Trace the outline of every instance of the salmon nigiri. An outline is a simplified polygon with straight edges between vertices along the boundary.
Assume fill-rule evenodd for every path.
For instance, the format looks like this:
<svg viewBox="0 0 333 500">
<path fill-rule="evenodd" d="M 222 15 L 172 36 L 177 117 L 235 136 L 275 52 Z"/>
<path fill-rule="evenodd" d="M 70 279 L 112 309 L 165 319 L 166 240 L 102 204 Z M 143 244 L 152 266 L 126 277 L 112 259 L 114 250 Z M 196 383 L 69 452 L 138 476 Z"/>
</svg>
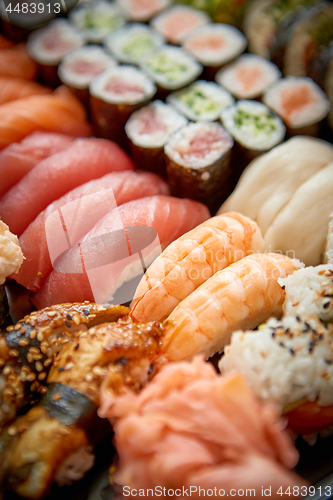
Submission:
<svg viewBox="0 0 333 500">
<path fill-rule="evenodd" d="M 123 170 L 134 170 L 134 164 L 124 151 L 115 143 L 102 139 L 77 139 L 66 149 L 40 162 L 11 189 L 4 196 L 0 201 L 0 216 L 16 235 L 20 235 L 42 210 L 55 200 L 81 184 L 100 177 L 112 171 Z"/>
<path fill-rule="evenodd" d="M 4 195 L 7 191 L 23 178 L 36 164 L 46 158 L 67 148 L 76 138 L 63 134 L 47 132 L 35 132 L 18 143 L 14 143 L 9 146 L 0 152 L 0 197 Z"/>
<path fill-rule="evenodd" d="M 19 242 L 25 257 L 24 263 L 21 267 L 19 275 L 12 276 L 16 281 L 31 290 L 36 292 L 40 287 L 43 281 L 53 269 L 48 246 L 48 238 L 57 239 L 63 232 L 63 226 L 59 227 L 58 223 L 60 211 L 64 218 L 67 229 L 68 227 L 70 241 L 72 245 L 76 244 L 100 219 L 115 207 L 136 199 L 159 194 L 168 194 L 168 186 L 162 178 L 152 173 L 144 172 L 135 172 L 127 170 L 122 172 L 112 172 L 98 179 L 93 180 L 80 186 L 69 192 L 51 204 L 37 216 L 24 232 L 20 238 Z M 60 235 L 56 233 L 60 228 Z M 38 240 L 38 248 L 35 247 Z"/>
<path fill-rule="evenodd" d="M 86 113 L 83 106 L 68 89 L 61 87 L 49 95 L 32 96 L 7 103 L 0 106 L 0 150 L 13 143 L 21 140 L 28 135 L 37 130 L 59 132 L 76 136 L 89 136 L 91 132 L 90 127 L 86 120 Z"/>
<path fill-rule="evenodd" d="M 25 79 L 19 78 L 15 78 L 4 76 L 0 76 L 0 105 L 4 104 L 4 103 L 34 95 L 50 94 L 52 91 L 47 87 L 31 81 Z"/>
<path fill-rule="evenodd" d="M 31 59 L 27 52 L 25 44 L 20 44 L 12 47 L 2 48 L 0 50 L 0 76 L 7 76 L 17 78 L 23 78 L 29 80 L 34 80 L 36 76 L 37 72 L 37 66 L 35 62 Z"/>
<path fill-rule="evenodd" d="M 210 215 L 206 206 L 196 201 L 161 195 L 157 195 L 129 202 L 110 212 L 99 221 L 85 236 L 79 243 L 61 254 L 54 269 L 33 299 L 33 304 L 40 308 L 48 304 L 86 300 L 94 297 L 100 303 L 112 300 L 116 303 L 126 303 L 132 299 L 136 284 L 131 287 L 131 281 L 141 277 L 144 269 L 164 248 L 181 235 L 208 219 Z M 124 295 L 115 297 L 117 291 L 128 284 L 128 289 L 124 290 Z"/>
</svg>

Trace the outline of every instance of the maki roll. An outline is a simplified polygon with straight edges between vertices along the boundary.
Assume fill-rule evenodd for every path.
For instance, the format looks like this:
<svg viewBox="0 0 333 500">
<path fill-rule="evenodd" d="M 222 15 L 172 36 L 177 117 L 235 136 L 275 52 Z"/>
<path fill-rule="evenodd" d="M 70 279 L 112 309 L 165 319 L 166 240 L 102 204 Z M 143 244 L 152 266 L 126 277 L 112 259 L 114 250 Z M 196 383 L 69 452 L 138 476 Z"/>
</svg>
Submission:
<svg viewBox="0 0 333 500">
<path fill-rule="evenodd" d="M 244 375 L 248 383 L 260 400 L 275 404 L 288 420 L 289 427 L 298 434 L 312 434 L 333 425 L 333 353 L 332 348 L 333 332 L 332 325 L 326 329 L 324 324 L 314 317 L 287 316 L 279 320 L 272 318 L 264 325 L 260 326 L 258 331 L 238 331 L 233 333 L 230 345 L 225 348 L 224 355 L 219 363 L 219 367 L 222 373 L 228 373 L 236 370 Z"/>
<path fill-rule="evenodd" d="M 222 123 L 226 129 L 232 136 L 235 142 L 235 165 L 237 165 L 238 174 L 257 156 L 273 148 L 283 140 L 286 130 L 282 120 L 277 116 L 266 106 L 260 102 L 247 100 L 240 100 L 233 106 L 222 111 L 221 116 Z"/>
<path fill-rule="evenodd" d="M 121 11 L 117 5 L 101 0 L 97 1 L 77 8 L 71 11 L 70 16 L 71 21 L 87 42 L 92 43 L 101 43 L 106 36 L 111 32 L 122 27 L 125 23 L 125 19 Z"/>
<path fill-rule="evenodd" d="M 322 120 L 326 117 L 330 109 L 330 104 L 325 94 L 310 78 L 304 77 L 294 77 L 290 76 L 279 80 L 273 84 L 263 96 L 263 102 L 277 113 L 285 122 L 289 136 L 298 135 L 306 135 L 317 136 L 319 132 Z"/>
<path fill-rule="evenodd" d="M 165 167 L 164 147 L 170 135 L 175 131 L 187 123 L 186 118 L 180 114 L 170 105 L 158 100 L 132 114 L 125 127 L 127 137 L 129 138 L 131 150 L 137 168 L 157 173 L 166 176 Z"/>
<path fill-rule="evenodd" d="M 222 110 L 227 107 L 233 104 L 234 100 L 230 93 L 225 90 L 215 83 L 203 81 L 197 81 L 187 88 L 169 95 L 167 99 L 172 105 L 186 116 L 189 120 L 196 121 L 202 120 L 207 121 L 214 121 L 218 119 Z"/>
<path fill-rule="evenodd" d="M 39 77 L 45 85 L 56 87 L 60 82 L 57 73 L 59 63 L 61 62 L 65 55 L 78 48 L 84 45 L 84 39 L 68 21 L 64 19 L 56 19 L 46 26 L 32 33 L 29 37 L 27 44 L 27 48 L 30 56 L 38 63 L 39 69 Z"/>
<path fill-rule="evenodd" d="M 168 42 L 176 45 L 181 43 L 185 36 L 189 34 L 194 29 L 207 24 L 210 23 L 210 19 L 208 15 L 201 11 L 188 6 L 176 5 L 163 12 L 151 20 L 151 25 L 160 33 L 161 33 Z"/>
<path fill-rule="evenodd" d="M 197 122 L 188 124 L 177 131 L 170 137 L 165 147 L 167 177 L 172 195 L 193 199 L 206 204 L 210 210 L 211 214 L 215 213 L 221 203 L 231 193 L 232 172 L 230 164 L 230 159 L 233 140 L 227 131 L 218 123 Z"/>
<path fill-rule="evenodd" d="M 244 54 L 235 61 L 218 72 L 216 76 L 216 82 L 233 94 L 236 99 L 259 99 L 261 96 L 273 82 L 282 76 L 276 65 L 259 56 L 251 54 Z"/>
<path fill-rule="evenodd" d="M 159 93 L 162 98 L 171 91 L 180 89 L 194 81 L 202 71 L 202 67 L 190 54 L 178 47 L 164 46 L 159 49 L 145 59 L 141 66 L 144 71 L 155 81 L 158 87 Z"/>
<path fill-rule="evenodd" d="M 128 20 L 132 21 L 147 22 L 154 16 L 166 8 L 169 7 L 173 0 L 116 0 L 116 2 L 119 6 Z"/>
<path fill-rule="evenodd" d="M 215 23 L 200 27 L 192 31 L 184 40 L 182 44 L 183 48 L 192 54 L 202 65 L 206 67 L 207 78 L 211 79 L 222 66 L 236 58 L 246 49 L 247 41 L 243 34 L 236 28 L 227 24 Z"/>
<path fill-rule="evenodd" d="M 93 80 L 90 86 L 90 108 L 95 134 L 99 137 L 110 139 L 116 141 L 124 147 L 128 145 L 124 127 L 131 114 L 138 109 L 149 103 L 155 94 L 156 88 L 151 79 L 140 70 L 131 66 L 121 66 L 107 69 Z"/>
<path fill-rule="evenodd" d="M 90 45 L 78 49 L 65 56 L 63 60 L 59 66 L 58 73 L 61 82 L 68 86 L 82 102 L 87 106 L 89 102 L 89 85 L 94 78 L 109 67 L 116 66 L 116 62 L 114 58 L 108 54 L 100 46 L 94 45 Z"/>
<path fill-rule="evenodd" d="M 133 64 L 138 65 L 149 55 L 164 44 L 164 38 L 158 33 L 147 25 L 138 23 L 132 23 L 110 34 L 104 41 L 106 47 L 120 63 Z"/>
</svg>

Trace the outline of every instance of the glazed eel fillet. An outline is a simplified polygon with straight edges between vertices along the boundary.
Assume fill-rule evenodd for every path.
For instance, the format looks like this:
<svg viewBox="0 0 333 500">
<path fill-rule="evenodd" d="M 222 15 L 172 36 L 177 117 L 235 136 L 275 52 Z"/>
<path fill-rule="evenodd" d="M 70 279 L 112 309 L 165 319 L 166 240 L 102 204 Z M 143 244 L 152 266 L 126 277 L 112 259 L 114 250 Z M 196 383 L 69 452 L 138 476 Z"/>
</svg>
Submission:
<svg viewBox="0 0 333 500">
<path fill-rule="evenodd" d="M 69 484 L 74 480 L 81 479 L 94 462 L 93 447 L 103 424 L 107 422 L 98 418 L 99 392 L 102 383 L 110 392 L 119 393 L 126 385 L 137 392 L 147 381 L 151 363 L 158 352 L 163 329 L 159 323 L 137 324 L 121 319 L 116 323 L 107 323 L 74 334 L 73 340 L 65 345 L 55 359 L 47 380 L 48 388 L 38 405 L 29 410 L 27 414 L 17 419 L 3 430 L 0 436 L 0 479 L 3 487 L 29 499 L 40 499 L 49 489 L 53 482 L 62 485 Z"/>
<path fill-rule="evenodd" d="M 0 429 L 14 418 L 23 406 L 46 391 L 46 379 L 56 354 L 72 339 L 74 332 L 91 327 L 97 324 L 115 321 L 128 313 L 127 308 L 118 306 L 99 305 L 87 301 L 83 303 L 71 303 L 56 305 L 34 312 L 26 316 L 15 325 L 7 327 L 6 331 L 0 333 Z"/>
</svg>

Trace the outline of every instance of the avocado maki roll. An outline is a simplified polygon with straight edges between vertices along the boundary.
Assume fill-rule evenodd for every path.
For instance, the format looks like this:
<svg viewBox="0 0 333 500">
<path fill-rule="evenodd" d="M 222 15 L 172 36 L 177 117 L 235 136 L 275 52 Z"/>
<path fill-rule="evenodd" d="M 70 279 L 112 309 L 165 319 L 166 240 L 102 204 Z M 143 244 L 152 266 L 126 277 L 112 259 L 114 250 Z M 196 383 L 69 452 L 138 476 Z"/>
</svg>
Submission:
<svg viewBox="0 0 333 500">
<path fill-rule="evenodd" d="M 120 67 L 109 68 L 94 79 L 90 86 L 90 110 L 95 134 L 99 137 L 110 139 L 116 141 L 127 149 L 128 145 L 125 130 L 125 125 L 131 114 L 138 109 L 148 104 L 155 94 L 156 88 L 154 84 L 149 77 L 140 70 L 132 66 L 118 66 Z"/>
<path fill-rule="evenodd" d="M 230 161 L 233 140 L 229 133 L 218 122 L 197 122 L 188 124 L 177 131 L 171 136 L 165 146 L 167 177 L 171 192 L 175 196 L 197 200 L 207 205 L 213 215 L 222 203 L 232 191 L 232 173 Z"/>
<path fill-rule="evenodd" d="M 130 142 L 131 151 L 137 168 L 157 173 L 165 177 L 166 174 L 165 167 L 164 146 L 172 133 L 187 123 L 187 119 L 175 110 L 171 105 L 163 103 L 162 101 L 156 100 L 149 105 L 133 113 L 126 124 L 125 130 Z"/>
<path fill-rule="evenodd" d="M 138 65 L 149 55 L 164 44 L 164 38 L 152 28 L 144 24 L 138 23 L 132 23 L 112 33 L 104 40 L 104 44 L 107 49 L 119 62 L 129 64 Z"/>
<path fill-rule="evenodd" d="M 119 7 L 113 3 L 108 2 L 101 0 L 78 7 L 72 10 L 69 16 L 70 20 L 76 28 L 82 35 L 87 43 L 101 43 L 106 36 L 111 32 L 120 28 L 126 23 L 125 19 Z"/>
<path fill-rule="evenodd" d="M 103 48 L 97 45 L 88 45 L 73 51 L 67 55 L 59 65 L 58 74 L 61 82 L 71 89 L 76 96 L 88 107 L 89 101 L 89 86 L 91 82 L 97 75 L 101 73 L 109 67 L 117 66 L 117 64 L 114 58 L 108 54 L 106 52 Z"/>
<path fill-rule="evenodd" d="M 223 68 L 217 73 L 215 80 L 219 84 L 228 90 L 236 99 L 259 99 L 272 83 L 282 76 L 277 66 L 264 58 L 253 54 L 242 54 L 237 60 Z"/>
<path fill-rule="evenodd" d="M 180 48 L 166 45 L 157 50 L 151 55 L 147 57 L 140 67 L 154 80 L 158 87 L 159 93 L 162 98 L 171 91 L 180 89 L 193 82 L 199 76 L 202 71 L 202 66 L 189 54 Z"/>
<path fill-rule="evenodd" d="M 214 121 L 218 119 L 222 110 L 227 107 L 233 104 L 234 100 L 230 93 L 219 86 L 216 83 L 203 81 L 197 81 L 188 87 L 180 91 L 173 93 L 168 96 L 167 101 L 186 116 L 189 120 L 196 121 L 204 120 L 205 121 Z"/>
</svg>

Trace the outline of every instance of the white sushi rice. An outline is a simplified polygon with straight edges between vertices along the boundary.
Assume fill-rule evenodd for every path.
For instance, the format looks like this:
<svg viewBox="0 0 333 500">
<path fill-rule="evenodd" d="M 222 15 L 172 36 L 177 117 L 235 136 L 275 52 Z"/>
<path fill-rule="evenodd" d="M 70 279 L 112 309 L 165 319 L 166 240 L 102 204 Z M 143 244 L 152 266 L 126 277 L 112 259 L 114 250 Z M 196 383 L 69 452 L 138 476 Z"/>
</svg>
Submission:
<svg viewBox="0 0 333 500">
<path fill-rule="evenodd" d="M 59 66 L 58 73 L 60 80 L 65 84 L 77 88 L 88 88 L 93 78 L 94 78 L 109 67 L 113 67 L 117 65 L 117 63 L 113 57 L 106 53 L 106 52 L 102 47 L 95 45 L 89 45 L 75 50 L 66 56 L 64 58 Z"/>
<path fill-rule="evenodd" d="M 224 126 L 237 142 L 249 149 L 259 151 L 267 151 L 281 142 L 285 135 L 286 130 L 282 120 L 271 112 L 269 108 L 260 102 L 248 100 L 240 100 L 233 106 L 222 111 L 221 116 L 221 120 Z"/>
<path fill-rule="evenodd" d="M 132 114 L 125 127 L 127 135 L 131 141 L 139 147 L 150 148 L 156 148 L 163 147 L 172 133 L 183 126 L 187 124 L 187 119 L 176 111 L 172 106 L 164 103 L 162 101 L 156 100 L 148 106 L 144 107 Z M 149 131 L 149 133 L 145 132 L 145 128 L 141 123 L 152 120 L 162 124 L 154 128 L 153 132 Z"/>
<path fill-rule="evenodd" d="M 318 319 L 310 318 L 306 321 L 292 317 L 285 317 L 280 321 L 274 318 L 270 319 L 263 328 L 256 331 L 238 331 L 233 333 L 230 345 L 225 348 L 225 353 L 219 363 L 220 373 L 227 373 L 233 371 L 241 372 L 258 397 L 265 402 L 275 403 L 281 410 L 290 404 L 306 398 L 311 401 L 318 399 L 318 404 L 324 406 L 333 405 L 333 362 L 332 339 L 333 331 L 331 326 L 330 332 Z"/>
<path fill-rule="evenodd" d="M 152 28 L 144 24 L 136 23 L 126 25 L 126 26 L 108 35 L 104 41 L 105 46 L 114 56 L 119 62 L 130 64 L 138 64 L 143 61 L 146 57 L 152 53 L 158 48 L 162 46 L 165 42 L 164 38 Z"/>
<path fill-rule="evenodd" d="M 190 54 L 178 47 L 164 46 L 156 51 L 145 59 L 141 66 L 144 71 L 159 85 L 163 88 L 171 90 L 179 89 L 193 82 L 199 75 L 202 71 L 202 67 Z"/>
<path fill-rule="evenodd" d="M 284 287 L 286 296 L 283 308 L 285 316 L 297 316 L 301 317 L 310 316 L 315 316 L 325 321 L 333 320 L 333 264 L 325 264 L 314 267 L 310 266 L 296 271 L 293 274 L 286 278 L 278 280 L 280 285 Z"/>
<path fill-rule="evenodd" d="M 124 14 L 128 20 L 135 21 L 145 22 L 150 20 L 154 16 L 163 10 L 171 5 L 172 0 L 145 0 L 144 2 L 136 0 L 116 0 L 117 5 L 119 6 Z"/>
<path fill-rule="evenodd" d="M 59 486 L 69 486 L 75 481 L 81 480 L 84 477 L 85 473 L 93 467 L 95 460 L 95 456 L 92 450 L 92 446 L 88 445 L 81 448 L 68 456 L 60 465 L 56 472 L 54 480 Z"/>
<path fill-rule="evenodd" d="M 18 237 L 10 232 L 9 228 L 4 222 L 0 220 L 0 285 L 4 283 L 7 277 L 10 275 L 18 272 L 23 262 L 24 257 L 18 241 Z"/>
<path fill-rule="evenodd" d="M 91 95 L 110 103 L 134 104 L 152 98 L 156 91 L 156 87 L 149 77 L 140 70 L 131 66 L 117 66 L 119 67 L 109 68 L 94 79 L 90 85 L 89 89 Z M 120 92 L 121 91 L 112 91 L 112 89 L 108 89 L 108 85 L 111 84 L 121 85 L 121 83 L 128 86 L 128 90 Z"/>
<path fill-rule="evenodd" d="M 326 247 L 325 252 L 325 259 L 327 263 L 333 264 L 333 211 L 330 215 L 330 219 L 328 231 Z"/>
<path fill-rule="evenodd" d="M 263 97 L 263 102 L 278 114 L 290 128 L 298 128 L 311 125 L 319 122 L 326 117 L 330 109 L 330 104 L 325 94 L 313 80 L 307 77 L 297 77 L 289 76 L 279 80 L 272 84 Z"/>
<path fill-rule="evenodd" d="M 48 25 L 35 31 L 29 36 L 27 44 L 27 49 L 31 57 L 40 64 L 49 65 L 56 65 L 60 63 L 63 57 L 72 51 L 84 45 L 84 39 L 80 33 L 65 19 L 56 19 L 48 24 Z"/>
<path fill-rule="evenodd" d="M 183 127 L 171 135 L 164 149 L 167 156 L 178 165 L 188 168 L 197 169 L 204 168 L 212 164 L 220 158 L 228 151 L 230 150 L 233 144 L 233 140 L 226 130 L 218 123 L 196 122 L 198 123 L 191 123 Z M 204 135 L 212 137 L 216 136 L 216 140 L 212 141 L 207 147 L 208 151 L 203 155 L 192 150 L 197 138 L 201 144 Z"/>
<path fill-rule="evenodd" d="M 170 94 L 167 98 L 167 102 L 168 102 L 181 112 L 189 119 L 193 121 L 203 120 L 210 121 L 214 121 L 218 119 L 222 110 L 234 103 L 234 99 L 230 93 L 222 88 L 218 85 L 212 82 L 201 81 L 197 81 L 187 88 L 181 91 Z"/>
<path fill-rule="evenodd" d="M 219 23 L 215 23 L 200 27 L 192 31 L 184 40 L 182 44 L 183 48 L 189 52 L 200 62 L 206 66 L 219 66 L 228 63 L 237 57 L 245 50 L 247 43 L 245 36 L 236 28 L 230 25 Z"/>
<path fill-rule="evenodd" d="M 262 57 L 252 54 L 242 54 L 236 61 L 221 69 L 217 74 L 215 78 L 217 83 L 224 87 L 238 99 L 252 99 L 261 96 L 266 89 L 275 81 L 282 76 L 276 65 Z"/>
<path fill-rule="evenodd" d="M 103 0 L 99 0 L 74 9 L 69 13 L 69 19 L 80 32 L 86 41 L 90 43 L 101 43 L 109 33 L 122 27 L 125 23 L 125 18 L 120 8 L 112 2 L 107 2 Z"/>
<path fill-rule="evenodd" d="M 163 35 L 168 42 L 175 44 L 179 44 L 190 32 L 199 27 L 210 23 L 210 17 L 205 13 L 192 7 L 184 5 L 177 5 L 169 8 L 151 20 L 151 24 L 157 31 Z"/>
</svg>

